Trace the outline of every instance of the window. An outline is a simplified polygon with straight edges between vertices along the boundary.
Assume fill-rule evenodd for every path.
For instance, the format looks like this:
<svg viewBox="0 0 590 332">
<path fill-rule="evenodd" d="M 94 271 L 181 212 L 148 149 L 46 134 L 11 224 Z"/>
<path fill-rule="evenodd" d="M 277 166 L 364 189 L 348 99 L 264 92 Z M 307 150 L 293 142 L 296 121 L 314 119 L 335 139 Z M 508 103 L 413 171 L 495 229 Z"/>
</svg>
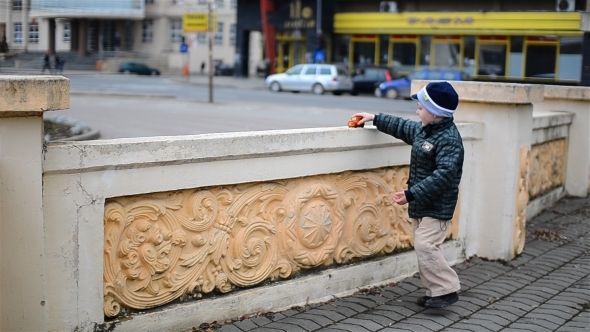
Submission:
<svg viewBox="0 0 590 332">
<path fill-rule="evenodd" d="M 331 69 L 328 67 L 320 67 L 320 75 L 331 75 Z"/>
<path fill-rule="evenodd" d="M 215 34 L 215 45 L 223 45 L 223 26 L 224 28 L 223 22 L 218 22 L 217 25 L 217 31 Z"/>
<path fill-rule="evenodd" d="M 207 43 L 207 33 L 198 33 L 197 36 L 197 40 L 198 44 L 202 45 L 206 45 Z"/>
<path fill-rule="evenodd" d="M 151 43 L 153 39 L 153 20 L 149 19 L 148 20 L 144 20 L 142 23 L 142 42 L 145 43 Z"/>
<path fill-rule="evenodd" d="M 224 0 L 215 0 L 216 7 L 219 8 L 224 8 Z"/>
<path fill-rule="evenodd" d="M 22 0 L 13 0 L 12 3 L 12 9 L 15 10 L 22 10 Z"/>
<path fill-rule="evenodd" d="M 22 23 L 14 23 L 14 43 L 19 44 L 21 44 L 23 41 L 23 30 Z"/>
<path fill-rule="evenodd" d="M 317 70 L 317 67 L 315 66 L 311 66 L 307 67 L 304 73 L 304 75 L 315 75 Z"/>
<path fill-rule="evenodd" d="M 182 21 L 180 18 L 176 18 L 171 20 L 171 41 L 174 43 L 178 43 L 182 42 Z"/>
<path fill-rule="evenodd" d="M 236 42 L 236 38 L 237 28 L 236 24 L 232 24 L 230 27 L 230 46 L 235 46 Z"/>
<path fill-rule="evenodd" d="M 39 42 L 39 27 L 38 23 L 30 23 L 29 28 L 29 42 L 35 44 Z"/>
<path fill-rule="evenodd" d="M 64 42 L 70 42 L 71 36 L 71 27 L 70 22 L 64 22 L 63 39 Z"/>
</svg>

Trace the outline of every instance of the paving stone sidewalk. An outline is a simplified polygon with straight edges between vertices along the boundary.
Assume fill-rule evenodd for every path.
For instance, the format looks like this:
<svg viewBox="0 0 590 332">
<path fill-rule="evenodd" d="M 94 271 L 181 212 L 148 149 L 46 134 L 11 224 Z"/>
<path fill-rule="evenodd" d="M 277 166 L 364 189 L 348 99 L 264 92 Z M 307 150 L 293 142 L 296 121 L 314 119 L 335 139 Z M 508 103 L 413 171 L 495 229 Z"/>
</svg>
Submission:
<svg viewBox="0 0 590 332">
<path fill-rule="evenodd" d="M 330 302 L 295 308 L 285 311 L 265 314 L 237 321 L 220 326 L 212 323 L 195 327 L 193 331 L 205 331 L 209 328 L 225 332 L 255 331 L 259 332 L 282 331 L 288 332 L 319 331 L 327 332 L 406 331 L 572 331 L 590 331 L 590 198 L 565 198 L 527 223 L 526 245 L 522 254 L 510 262 L 487 261 L 479 258 L 473 258 L 454 267 L 458 273 L 462 284 L 459 302 L 446 308 L 434 310 L 422 308 L 415 303 L 415 299 L 424 294 L 419 278 L 415 276 L 397 284 L 363 290 L 353 296 L 336 299 Z"/>
</svg>

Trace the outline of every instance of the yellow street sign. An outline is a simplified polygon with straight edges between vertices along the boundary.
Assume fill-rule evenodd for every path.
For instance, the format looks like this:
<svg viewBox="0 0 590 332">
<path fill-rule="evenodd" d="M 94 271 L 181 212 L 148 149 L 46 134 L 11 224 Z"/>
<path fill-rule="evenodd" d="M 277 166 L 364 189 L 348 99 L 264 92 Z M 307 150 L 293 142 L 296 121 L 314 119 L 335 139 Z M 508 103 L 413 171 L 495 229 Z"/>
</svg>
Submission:
<svg viewBox="0 0 590 332">
<path fill-rule="evenodd" d="M 183 16 L 183 30 L 185 33 L 196 32 L 208 32 L 208 17 L 207 13 L 200 13 L 196 12 L 194 13 L 185 13 Z M 217 16 L 214 12 L 212 15 L 212 21 L 211 32 L 217 32 Z"/>
</svg>

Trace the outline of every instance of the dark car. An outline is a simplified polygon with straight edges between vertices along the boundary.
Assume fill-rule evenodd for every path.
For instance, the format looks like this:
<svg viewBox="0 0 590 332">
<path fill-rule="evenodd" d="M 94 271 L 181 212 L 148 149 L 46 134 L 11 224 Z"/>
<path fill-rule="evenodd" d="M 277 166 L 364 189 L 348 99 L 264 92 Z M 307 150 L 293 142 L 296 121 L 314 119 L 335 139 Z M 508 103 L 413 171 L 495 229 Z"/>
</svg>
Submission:
<svg viewBox="0 0 590 332">
<path fill-rule="evenodd" d="M 120 67 L 120 68 L 118 72 L 128 74 L 132 73 L 140 75 L 160 75 L 160 71 L 158 69 L 149 67 L 145 64 L 136 62 L 123 62 Z"/>
<path fill-rule="evenodd" d="M 395 79 L 395 73 L 393 69 L 385 66 L 369 66 L 365 67 L 360 67 L 356 69 L 353 75 L 353 89 L 351 92 L 352 95 L 356 95 L 360 93 L 373 93 L 377 95 L 381 93 L 379 89 L 379 85 L 384 82 L 387 82 Z"/>
<path fill-rule="evenodd" d="M 414 79 L 423 80 L 461 81 L 470 79 L 468 75 L 458 70 L 448 69 L 422 69 L 400 79 L 382 83 L 378 86 L 379 93 L 375 92 L 378 97 L 384 96 L 390 99 L 405 98 L 410 98 L 411 81 Z"/>
<path fill-rule="evenodd" d="M 221 63 L 220 64 L 216 64 L 215 69 L 215 76 L 233 76 L 234 74 L 234 66 L 232 65 Z"/>
</svg>

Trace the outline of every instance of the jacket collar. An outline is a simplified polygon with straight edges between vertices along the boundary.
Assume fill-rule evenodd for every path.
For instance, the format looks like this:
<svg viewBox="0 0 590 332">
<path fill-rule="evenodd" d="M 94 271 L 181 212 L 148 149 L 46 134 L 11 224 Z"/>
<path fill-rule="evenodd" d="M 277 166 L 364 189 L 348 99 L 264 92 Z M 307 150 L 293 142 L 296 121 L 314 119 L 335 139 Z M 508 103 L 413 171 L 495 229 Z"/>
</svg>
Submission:
<svg viewBox="0 0 590 332">
<path fill-rule="evenodd" d="M 427 125 L 423 127 L 423 131 L 426 133 L 426 137 L 428 137 L 434 132 L 442 130 L 451 127 L 454 121 L 454 117 L 449 117 L 437 122 L 432 122 Z"/>
</svg>

